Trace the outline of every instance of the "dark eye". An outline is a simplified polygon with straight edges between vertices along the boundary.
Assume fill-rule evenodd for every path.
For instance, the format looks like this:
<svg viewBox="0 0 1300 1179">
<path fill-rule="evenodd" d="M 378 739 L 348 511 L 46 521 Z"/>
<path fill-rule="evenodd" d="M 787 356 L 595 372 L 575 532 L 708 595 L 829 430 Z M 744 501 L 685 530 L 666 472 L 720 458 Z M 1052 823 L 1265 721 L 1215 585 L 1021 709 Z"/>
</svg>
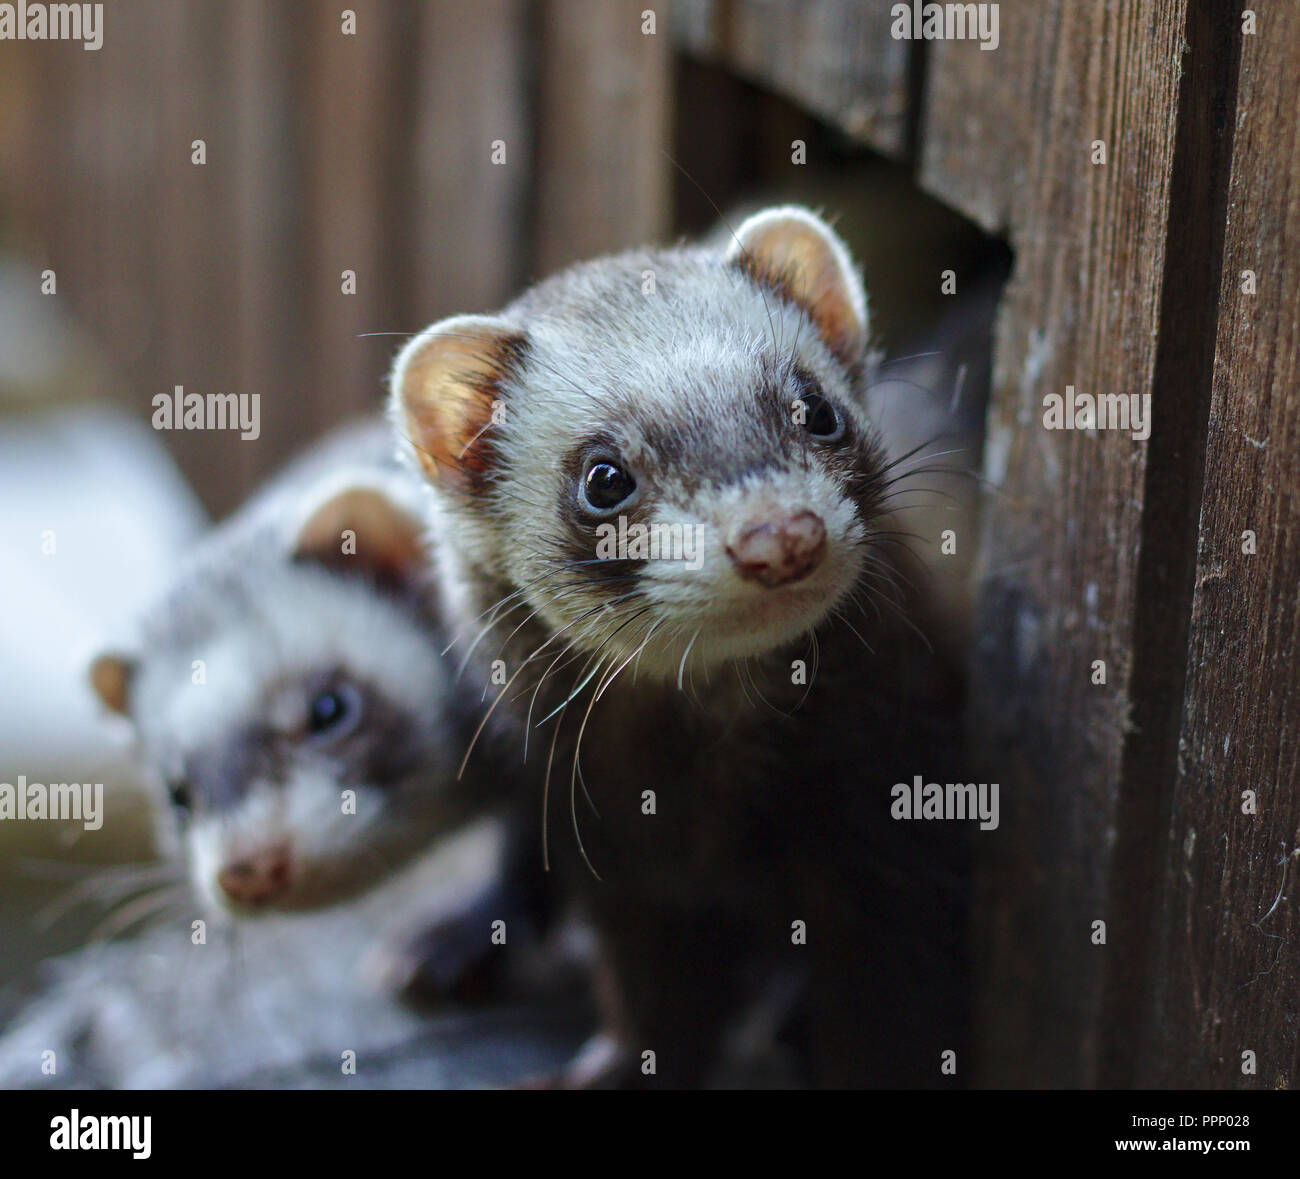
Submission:
<svg viewBox="0 0 1300 1179">
<path fill-rule="evenodd" d="M 818 393 L 809 392 L 802 395 L 800 399 L 803 403 L 803 427 L 809 435 L 821 441 L 836 441 L 842 436 L 844 429 L 843 421 L 833 404 Z"/>
<path fill-rule="evenodd" d="M 588 506 L 598 512 L 607 512 L 617 507 L 629 498 L 636 489 L 636 484 L 631 475 L 615 464 L 608 461 L 595 462 L 587 471 L 582 486 L 583 496 Z"/>
<path fill-rule="evenodd" d="M 182 811 L 190 811 L 192 804 L 192 798 L 190 785 L 184 778 L 167 783 L 167 790 L 169 798 L 173 806 Z"/>
<path fill-rule="evenodd" d="M 344 685 L 337 685 L 319 692 L 311 699 L 308 710 L 308 731 L 311 735 L 340 734 L 351 728 L 358 716 L 360 703 L 355 691 Z"/>
</svg>

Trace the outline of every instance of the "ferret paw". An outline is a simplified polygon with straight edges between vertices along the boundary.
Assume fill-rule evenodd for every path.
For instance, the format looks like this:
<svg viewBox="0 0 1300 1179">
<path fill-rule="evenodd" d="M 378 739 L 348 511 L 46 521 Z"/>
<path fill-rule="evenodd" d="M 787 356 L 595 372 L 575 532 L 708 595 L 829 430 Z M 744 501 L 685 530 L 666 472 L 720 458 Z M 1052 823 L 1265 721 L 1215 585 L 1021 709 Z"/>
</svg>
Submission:
<svg viewBox="0 0 1300 1179">
<path fill-rule="evenodd" d="M 573 1090 L 606 1089 L 627 1090 L 648 1088 L 648 1078 L 642 1075 L 638 1057 L 615 1037 L 603 1032 L 591 1036 L 580 1049 L 565 1069 L 555 1075 L 529 1079 L 516 1087 L 526 1089 L 556 1089 Z"/>
<path fill-rule="evenodd" d="M 506 971 L 502 947 L 491 944 L 489 931 L 481 920 L 455 915 L 434 923 L 415 934 L 396 937 L 381 943 L 370 952 L 363 964 L 363 971 L 371 982 L 413 1004 L 435 1004 L 448 1002 L 477 1003 L 495 997 L 502 987 Z"/>
</svg>

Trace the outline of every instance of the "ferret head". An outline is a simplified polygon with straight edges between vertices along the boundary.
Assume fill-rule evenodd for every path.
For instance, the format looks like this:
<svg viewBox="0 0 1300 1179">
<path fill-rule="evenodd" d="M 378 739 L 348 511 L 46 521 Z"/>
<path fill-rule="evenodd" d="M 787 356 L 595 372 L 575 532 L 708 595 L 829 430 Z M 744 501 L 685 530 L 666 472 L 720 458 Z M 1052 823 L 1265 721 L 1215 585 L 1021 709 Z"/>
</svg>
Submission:
<svg viewBox="0 0 1300 1179">
<path fill-rule="evenodd" d="M 412 456 L 433 488 L 439 524 L 473 573 L 518 594 L 502 610 L 506 630 L 531 610 L 568 641 L 616 660 L 636 660 L 637 673 L 677 677 L 688 656 L 693 669 L 776 650 L 814 628 L 861 583 L 884 490 L 882 451 L 863 409 L 868 323 L 862 283 L 841 241 L 823 221 L 799 207 L 763 211 L 744 222 L 729 249 L 632 254 L 587 263 L 543 283 L 496 317 L 462 316 L 438 323 L 408 343 L 395 362 L 391 412 Z"/>
<path fill-rule="evenodd" d="M 439 644 L 421 604 L 426 562 L 419 521 L 383 487 L 351 484 L 315 492 L 296 526 L 261 528 L 252 536 L 216 534 L 196 568 L 149 619 L 135 654 L 103 654 L 92 663 L 91 682 L 104 704 L 131 720 L 143 755 L 179 823 L 163 825 L 182 838 L 192 879 L 202 897 L 220 912 L 307 908 L 344 898 L 375 881 L 445 826 L 458 755 L 443 712 L 428 705 L 450 697 Z"/>
</svg>

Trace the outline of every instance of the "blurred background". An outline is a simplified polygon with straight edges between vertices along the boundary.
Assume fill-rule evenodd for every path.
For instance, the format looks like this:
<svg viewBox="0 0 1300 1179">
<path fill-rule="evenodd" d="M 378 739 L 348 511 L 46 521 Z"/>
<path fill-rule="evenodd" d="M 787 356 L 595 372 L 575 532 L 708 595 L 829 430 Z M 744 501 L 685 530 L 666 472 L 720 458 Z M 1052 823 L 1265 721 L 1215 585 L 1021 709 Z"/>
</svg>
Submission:
<svg viewBox="0 0 1300 1179">
<path fill-rule="evenodd" d="M 42 984 L 37 965 L 104 931 L 111 897 L 83 869 L 149 856 L 148 823 L 122 742 L 94 708 L 84 665 L 161 587 L 180 552 L 291 454 L 341 420 L 381 406 L 387 365 L 406 335 L 449 313 L 493 310 L 529 282 L 579 257 L 709 231 L 719 218 L 770 200 L 806 202 L 831 214 L 864 267 L 878 340 L 891 356 L 926 346 L 945 315 L 937 274 L 946 267 L 1002 278 L 1006 252 L 913 185 L 915 78 L 903 44 L 888 38 L 888 5 L 704 0 L 458 0 L 328 3 L 311 0 L 121 0 L 105 5 L 102 49 L 90 53 L 74 42 L 0 42 L 0 730 L 0 781 L 106 781 L 110 821 L 93 834 L 46 824 L 0 824 L 0 974 L 9 1007 Z M 237 431 L 152 431 L 151 398 L 178 385 L 195 392 L 261 395 L 261 437 L 242 441 Z M 987 361 L 987 319 L 948 333 L 964 366 L 963 428 L 977 450 Z M 953 373 L 921 377 L 947 397 Z M 106 932 L 131 933 L 130 913 Z"/>
</svg>

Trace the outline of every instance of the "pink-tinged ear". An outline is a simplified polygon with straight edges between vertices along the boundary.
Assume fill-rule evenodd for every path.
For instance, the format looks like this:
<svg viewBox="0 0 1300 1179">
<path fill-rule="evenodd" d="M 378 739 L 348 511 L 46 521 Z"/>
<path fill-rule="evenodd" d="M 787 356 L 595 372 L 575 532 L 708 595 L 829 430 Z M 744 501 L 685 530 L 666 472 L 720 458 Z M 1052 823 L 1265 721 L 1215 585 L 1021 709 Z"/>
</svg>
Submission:
<svg viewBox="0 0 1300 1179">
<path fill-rule="evenodd" d="M 113 712 L 123 716 L 129 716 L 129 697 L 130 683 L 136 667 L 134 660 L 116 653 L 103 653 L 92 661 L 89 671 L 91 686 L 102 703 Z"/>
<path fill-rule="evenodd" d="M 357 483 L 336 490 L 311 510 L 294 539 L 293 556 L 296 560 L 315 562 L 333 569 L 363 571 L 382 584 L 403 585 L 426 566 L 428 560 L 423 541 L 423 523 L 416 514 L 379 487 Z"/>
<path fill-rule="evenodd" d="M 482 316 L 458 316 L 435 324 L 410 341 L 397 357 L 390 380 L 392 417 L 400 434 L 409 441 L 429 481 L 465 492 L 481 489 L 494 461 L 494 428 L 501 419 L 501 382 L 521 360 L 528 342 L 521 330 L 501 319 Z"/>
<path fill-rule="evenodd" d="M 748 218 L 740 227 L 727 253 L 728 260 L 738 265 L 755 280 L 805 310 L 826 344 L 841 362 L 849 366 L 861 360 L 868 341 L 868 323 L 865 293 L 858 273 L 844 244 L 825 222 L 807 210 L 795 205 L 767 209 Z"/>
</svg>

